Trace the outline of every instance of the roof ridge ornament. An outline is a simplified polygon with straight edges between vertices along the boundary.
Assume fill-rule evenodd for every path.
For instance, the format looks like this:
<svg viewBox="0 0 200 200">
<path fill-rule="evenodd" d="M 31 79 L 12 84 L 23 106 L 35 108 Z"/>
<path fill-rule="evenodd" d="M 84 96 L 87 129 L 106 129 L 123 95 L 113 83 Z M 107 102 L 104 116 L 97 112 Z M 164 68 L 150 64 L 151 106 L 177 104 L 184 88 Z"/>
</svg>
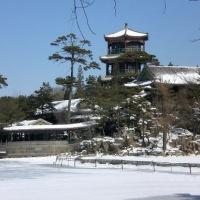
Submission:
<svg viewBox="0 0 200 200">
<path fill-rule="evenodd" d="M 110 40 L 123 37 L 126 36 L 131 38 L 135 38 L 143 40 L 148 40 L 148 33 L 144 33 L 133 30 L 128 28 L 128 23 L 125 23 L 124 26 L 125 27 L 121 30 L 117 32 L 106 35 L 104 35 L 105 40 Z"/>
<path fill-rule="evenodd" d="M 126 36 L 128 28 L 128 23 L 125 23 L 125 29 L 124 36 Z"/>
<path fill-rule="evenodd" d="M 128 23 L 124 23 L 126 24 L 124 26 L 127 31 L 128 28 Z"/>
</svg>

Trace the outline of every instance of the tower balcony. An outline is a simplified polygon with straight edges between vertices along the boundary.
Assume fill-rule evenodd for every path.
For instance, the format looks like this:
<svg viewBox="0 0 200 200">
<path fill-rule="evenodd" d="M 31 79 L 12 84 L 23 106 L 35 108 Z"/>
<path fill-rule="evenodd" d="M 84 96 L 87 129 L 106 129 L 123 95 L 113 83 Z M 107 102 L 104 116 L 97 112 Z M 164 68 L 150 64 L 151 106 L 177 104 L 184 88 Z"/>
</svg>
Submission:
<svg viewBox="0 0 200 200">
<path fill-rule="evenodd" d="M 142 51 L 144 51 L 144 49 L 139 46 L 135 46 L 137 47 L 133 47 L 121 48 L 117 48 L 108 50 L 108 54 L 110 55 L 111 54 L 117 54 L 129 52 Z"/>
</svg>

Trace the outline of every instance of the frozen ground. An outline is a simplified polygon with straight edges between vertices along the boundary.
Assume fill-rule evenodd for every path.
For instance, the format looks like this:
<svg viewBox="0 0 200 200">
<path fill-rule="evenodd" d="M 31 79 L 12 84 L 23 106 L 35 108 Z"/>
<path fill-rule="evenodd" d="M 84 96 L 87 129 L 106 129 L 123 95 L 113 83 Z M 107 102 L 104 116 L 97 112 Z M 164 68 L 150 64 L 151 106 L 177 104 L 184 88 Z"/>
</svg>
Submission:
<svg viewBox="0 0 200 200">
<path fill-rule="evenodd" d="M 200 200 L 200 175 L 190 175 L 187 173 L 167 172 L 157 172 L 127 169 L 122 171 L 118 168 L 114 169 L 103 169 L 81 168 L 69 168 L 53 167 L 52 163 L 55 161 L 55 157 L 48 157 L 44 158 L 26 158 L 6 159 L 0 160 L 0 199 L 7 200 L 78 200 L 140 200 L 189 200 Z M 189 160 L 193 159 L 187 158 Z"/>
</svg>

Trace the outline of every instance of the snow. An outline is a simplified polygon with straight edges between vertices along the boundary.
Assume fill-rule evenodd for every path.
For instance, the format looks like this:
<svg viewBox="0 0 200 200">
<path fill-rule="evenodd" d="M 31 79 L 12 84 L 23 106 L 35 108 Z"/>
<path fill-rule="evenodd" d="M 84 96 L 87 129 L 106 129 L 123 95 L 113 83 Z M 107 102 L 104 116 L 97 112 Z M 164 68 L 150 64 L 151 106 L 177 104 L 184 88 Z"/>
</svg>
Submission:
<svg viewBox="0 0 200 200">
<path fill-rule="evenodd" d="M 110 59 L 114 59 L 119 57 L 120 55 L 117 54 L 116 56 L 115 54 L 113 55 L 101 56 L 100 58 L 103 60 Z"/>
<path fill-rule="evenodd" d="M 52 200 L 58 199 L 61 200 L 71 199 L 69 200 L 86 200 L 90 199 L 95 200 L 137 200 L 140 198 L 150 197 L 159 196 L 155 199 L 162 199 L 161 196 L 168 196 L 173 197 L 178 194 L 181 194 L 186 197 L 200 195 L 200 175 L 191 175 L 184 173 L 155 172 L 144 170 L 131 170 L 118 168 L 112 169 L 86 168 L 56 167 L 51 164 L 55 161 L 55 157 L 39 158 L 20 158 L 4 159 L 0 160 L 0 192 L 2 200 L 45 200 L 43 199 Z M 188 157 L 188 160 L 196 160 L 200 157 L 192 157 Z M 191 198 L 182 198 L 186 200 Z M 187 160 L 187 157 L 182 159 Z"/>
<path fill-rule="evenodd" d="M 108 142 L 113 143 L 115 142 L 115 139 L 110 137 L 105 137 L 101 138 L 93 138 L 93 141 L 98 142 L 102 142 L 100 141 L 104 142 Z"/>
<path fill-rule="evenodd" d="M 138 99 L 138 98 L 142 98 L 148 95 L 147 94 L 143 89 L 142 91 L 137 94 L 138 95 L 133 95 L 133 98 Z M 140 104 L 139 103 L 139 105 L 140 105 Z"/>
<path fill-rule="evenodd" d="M 180 66 L 156 66 L 150 65 L 148 67 L 150 71 L 150 72 L 148 73 L 153 74 L 153 81 L 148 81 L 150 80 L 145 81 L 134 81 L 123 84 L 127 87 L 143 87 L 147 89 L 148 89 L 152 88 L 150 86 L 154 81 L 156 82 L 169 84 L 173 84 L 182 85 L 191 83 L 194 84 L 200 84 L 200 71 L 198 67 Z M 137 79 L 139 80 L 141 78 Z"/>
<path fill-rule="evenodd" d="M 112 76 L 102 76 L 101 79 L 103 81 L 108 81 L 112 80 Z"/>
<path fill-rule="evenodd" d="M 27 126 L 35 123 L 37 120 L 26 120 L 13 124 L 11 125 L 13 126 L 25 126 L 23 125 Z"/>
<path fill-rule="evenodd" d="M 136 87 L 140 86 L 136 83 L 134 82 L 131 82 L 124 84 L 124 86 L 129 87 Z"/>
<path fill-rule="evenodd" d="M 68 110 L 67 109 L 69 101 L 67 100 L 64 100 L 60 101 L 55 101 L 51 103 L 53 104 L 55 109 L 58 111 Z M 77 108 L 78 105 L 81 101 L 81 99 L 72 99 L 71 102 L 71 111 L 74 112 L 78 109 Z"/>
<path fill-rule="evenodd" d="M 129 87 L 135 87 L 144 86 L 148 88 L 151 88 L 147 86 L 150 86 L 153 81 L 149 81 L 139 82 L 134 81 L 132 82 L 131 82 L 124 84 L 124 86 Z"/>
<path fill-rule="evenodd" d="M 144 68 L 145 70 L 148 69 L 149 71 L 148 73 L 152 76 L 153 76 L 154 81 L 157 82 L 169 84 L 177 84 L 177 85 L 193 83 L 194 84 L 199 84 L 200 82 L 200 69 L 199 67 L 189 66 L 160 66 L 148 65 L 146 69 L 146 67 Z M 141 76 L 139 79 L 140 79 L 143 77 Z"/>
<path fill-rule="evenodd" d="M 53 101 L 52 104 L 55 111 L 53 112 L 63 111 L 68 110 L 68 105 L 69 101 L 67 100 L 63 100 L 59 101 Z M 72 99 L 71 102 L 71 108 L 70 106 L 71 112 L 76 112 L 78 108 L 78 106 L 80 103 L 82 99 Z M 38 115 L 36 114 L 41 114 L 42 110 L 41 112 L 41 109 L 37 108 L 39 109 L 37 109 L 35 114 Z M 51 110 L 50 112 L 47 108 L 45 111 L 46 113 L 51 112 Z"/>
<path fill-rule="evenodd" d="M 186 129 L 180 128 L 176 128 L 172 129 L 172 130 L 170 134 L 170 139 L 175 140 L 179 138 L 177 137 L 184 136 L 193 136 L 193 133 L 192 133 Z"/>
<path fill-rule="evenodd" d="M 155 81 L 158 82 L 172 84 L 181 84 L 196 83 L 200 83 L 200 75 L 197 73 L 177 73 L 175 74 L 160 74 L 155 77 Z"/>
<path fill-rule="evenodd" d="M 73 119 L 86 119 L 95 120 L 99 120 L 102 118 L 100 116 L 96 116 L 91 114 L 92 115 L 75 115 L 70 118 Z"/>
<path fill-rule="evenodd" d="M 88 121 L 86 122 L 77 123 L 69 124 L 65 124 L 49 125 L 31 125 L 19 126 L 5 127 L 4 130 L 7 131 L 16 131 L 21 130 L 19 131 L 34 130 L 65 130 L 72 129 L 85 128 L 90 127 L 96 125 L 96 122 L 94 121 Z"/>
<path fill-rule="evenodd" d="M 128 29 L 124 29 L 115 33 L 111 34 L 105 35 L 106 38 L 114 38 L 123 36 L 127 35 L 125 36 L 140 37 L 147 37 L 148 34 L 147 33 L 143 33 L 132 30 L 127 28 Z"/>
<path fill-rule="evenodd" d="M 12 124 L 12 126 L 28 126 L 32 125 L 41 124 L 45 125 L 46 124 L 50 125 L 51 123 L 46 121 L 43 119 L 40 118 L 36 120 L 25 120 L 18 122 Z"/>
</svg>

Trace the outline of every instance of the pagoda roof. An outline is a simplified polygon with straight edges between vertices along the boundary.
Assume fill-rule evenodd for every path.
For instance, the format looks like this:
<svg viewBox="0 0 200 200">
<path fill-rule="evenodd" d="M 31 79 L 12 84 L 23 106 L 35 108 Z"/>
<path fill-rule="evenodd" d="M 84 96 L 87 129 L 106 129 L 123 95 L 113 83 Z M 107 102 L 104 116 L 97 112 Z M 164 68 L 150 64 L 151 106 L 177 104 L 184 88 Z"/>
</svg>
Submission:
<svg viewBox="0 0 200 200">
<path fill-rule="evenodd" d="M 105 40 L 120 38 L 125 36 L 135 38 L 142 38 L 147 40 L 148 38 L 148 33 L 144 33 L 133 30 L 129 28 L 128 29 L 128 25 L 126 23 L 124 29 L 114 33 L 105 35 L 104 38 L 105 36 Z"/>
</svg>

